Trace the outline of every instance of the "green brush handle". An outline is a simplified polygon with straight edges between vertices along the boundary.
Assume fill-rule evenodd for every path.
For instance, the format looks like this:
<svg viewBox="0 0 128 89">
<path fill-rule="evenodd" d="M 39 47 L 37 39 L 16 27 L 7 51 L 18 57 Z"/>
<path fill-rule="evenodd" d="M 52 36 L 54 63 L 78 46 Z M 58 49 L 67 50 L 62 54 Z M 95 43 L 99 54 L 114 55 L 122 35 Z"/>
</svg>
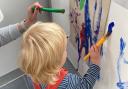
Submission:
<svg viewBox="0 0 128 89">
<path fill-rule="evenodd" d="M 40 8 L 41 11 L 51 12 L 60 13 L 65 13 L 65 9 L 61 9 L 53 8 Z M 32 9 L 34 12 L 35 8 L 35 7 L 33 7 Z"/>
</svg>

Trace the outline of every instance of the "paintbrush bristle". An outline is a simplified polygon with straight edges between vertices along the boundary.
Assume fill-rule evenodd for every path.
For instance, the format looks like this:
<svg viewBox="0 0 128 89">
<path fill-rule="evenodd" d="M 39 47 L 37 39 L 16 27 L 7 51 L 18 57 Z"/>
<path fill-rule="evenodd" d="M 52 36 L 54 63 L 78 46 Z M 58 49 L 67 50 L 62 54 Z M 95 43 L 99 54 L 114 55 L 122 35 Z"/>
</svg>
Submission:
<svg viewBox="0 0 128 89">
<path fill-rule="evenodd" d="M 112 32 L 112 28 L 114 27 L 114 22 L 111 22 L 108 27 L 108 33 L 107 31 L 106 37 L 109 37 L 110 36 Z"/>
</svg>

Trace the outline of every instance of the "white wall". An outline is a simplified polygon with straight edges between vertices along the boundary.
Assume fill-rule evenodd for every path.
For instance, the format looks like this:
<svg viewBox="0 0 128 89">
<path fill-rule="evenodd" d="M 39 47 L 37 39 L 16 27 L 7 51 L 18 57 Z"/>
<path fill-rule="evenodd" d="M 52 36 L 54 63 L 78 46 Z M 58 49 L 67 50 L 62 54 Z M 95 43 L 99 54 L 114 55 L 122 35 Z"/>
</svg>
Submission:
<svg viewBox="0 0 128 89">
<path fill-rule="evenodd" d="M 1 22 L 0 23 L 0 27 L 2 27 L 6 26 L 10 24 L 15 24 L 13 23 L 19 22 L 25 18 L 27 12 L 26 11 L 28 5 L 32 4 L 35 0 L 0 0 L 0 8 L 2 11 L 4 16 L 4 20 Z M 12 42 L 0 48 L 0 76 L 1 76 L 17 68 L 18 67 L 17 64 L 19 51 L 20 45 L 20 39 L 17 40 Z M 43 14 L 45 15 L 41 15 L 40 14 L 39 19 L 45 21 L 49 21 L 51 18 L 49 14 Z M 48 7 L 49 3 L 48 1 L 42 0 L 41 0 L 41 4 L 42 2 L 44 7 Z"/>
<path fill-rule="evenodd" d="M 69 20 L 69 0 L 51 0 L 51 3 L 52 7 L 57 8 L 64 8 L 66 12 L 63 14 L 57 13 L 53 13 L 52 16 L 53 21 L 57 23 L 62 26 L 65 30 L 65 31 L 67 34 L 68 36 L 70 33 L 70 32 L 69 28 L 70 30 L 69 25 L 70 27 Z"/>
<path fill-rule="evenodd" d="M 123 7 L 128 9 L 128 0 L 112 0 L 116 2 Z"/>
</svg>

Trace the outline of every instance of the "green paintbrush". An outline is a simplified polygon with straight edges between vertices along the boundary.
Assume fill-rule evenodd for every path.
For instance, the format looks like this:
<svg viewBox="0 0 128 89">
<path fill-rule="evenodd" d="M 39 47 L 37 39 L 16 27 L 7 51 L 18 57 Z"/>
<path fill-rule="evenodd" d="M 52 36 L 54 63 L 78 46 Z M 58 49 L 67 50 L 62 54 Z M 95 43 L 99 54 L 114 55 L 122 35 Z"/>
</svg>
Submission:
<svg viewBox="0 0 128 89">
<path fill-rule="evenodd" d="M 39 8 L 40 11 L 52 12 L 57 13 L 65 13 L 65 9 L 61 9 L 53 8 Z M 35 7 L 33 7 L 32 9 L 34 12 L 35 8 Z"/>
</svg>

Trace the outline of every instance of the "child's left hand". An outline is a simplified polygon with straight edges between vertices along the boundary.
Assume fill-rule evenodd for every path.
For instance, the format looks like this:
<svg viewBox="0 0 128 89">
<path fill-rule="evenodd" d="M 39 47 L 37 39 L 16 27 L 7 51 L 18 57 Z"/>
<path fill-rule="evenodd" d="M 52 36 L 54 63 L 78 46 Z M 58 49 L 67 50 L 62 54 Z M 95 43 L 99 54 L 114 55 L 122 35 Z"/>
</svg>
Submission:
<svg viewBox="0 0 128 89">
<path fill-rule="evenodd" d="M 27 12 L 28 14 L 26 20 L 26 24 L 24 24 L 29 26 L 33 24 L 37 21 L 37 16 L 39 12 L 40 14 L 39 8 L 43 7 L 37 2 L 33 4 L 28 7 Z M 35 9 L 33 13 L 32 7 L 35 7 Z"/>
</svg>

